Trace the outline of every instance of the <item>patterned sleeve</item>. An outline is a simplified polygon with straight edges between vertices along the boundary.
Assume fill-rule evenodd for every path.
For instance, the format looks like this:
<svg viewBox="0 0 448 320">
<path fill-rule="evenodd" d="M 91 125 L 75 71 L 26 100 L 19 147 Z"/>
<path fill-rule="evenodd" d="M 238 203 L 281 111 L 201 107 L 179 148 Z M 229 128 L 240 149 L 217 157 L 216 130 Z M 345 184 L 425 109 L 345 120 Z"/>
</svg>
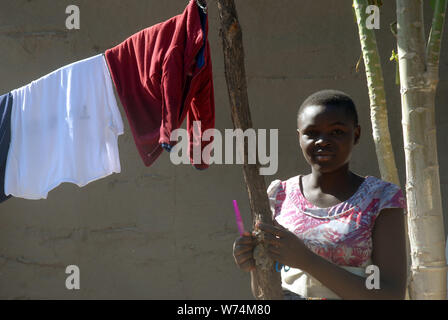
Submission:
<svg viewBox="0 0 448 320">
<path fill-rule="evenodd" d="M 272 214 L 273 219 L 275 215 L 275 210 L 276 200 L 277 194 L 280 189 L 279 187 L 281 186 L 281 180 L 275 180 L 273 181 L 272 181 L 267 190 L 268 198 L 269 198 L 269 202 Z"/>
<path fill-rule="evenodd" d="M 381 194 L 380 203 L 380 210 L 388 208 L 402 208 L 406 209 L 406 200 L 400 187 L 396 185 L 391 183 L 387 183 L 383 189 Z M 403 211 L 406 212 L 406 210 Z"/>
</svg>

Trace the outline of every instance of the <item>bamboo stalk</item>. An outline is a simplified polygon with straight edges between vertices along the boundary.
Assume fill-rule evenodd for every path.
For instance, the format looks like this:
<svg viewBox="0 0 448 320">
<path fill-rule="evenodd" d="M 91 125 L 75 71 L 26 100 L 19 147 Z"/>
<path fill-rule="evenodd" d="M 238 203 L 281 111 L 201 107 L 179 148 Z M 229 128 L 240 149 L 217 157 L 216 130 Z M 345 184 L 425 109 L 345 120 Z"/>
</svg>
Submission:
<svg viewBox="0 0 448 320">
<path fill-rule="evenodd" d="M 234 0 L 217 0 L 221 26 L 220 34 L 223 46 L 226 79 L 231 109 L 232 120 L 235 128 L 239 128 L 244 131 L 252 127 L 248 96 L 244 60 L 244 52 L 241 28 L 239 24 Z M 256 261 L 256 270 L 252 272 L 251 276 L 254 284 L 253 292 L 256 299 L 283 299 L 280 274 L 274 270 L 274 262 L 267 256 L 266 249 L 263 244 L 263 235 L 259 233 L 258 238 L 259 242 L 254 251 L 254 257 Z M 258 220 L 272 225 L 272 215 L 270 210 L 264 178 L 259 175 L 260 165 L 257 158 L 257 164 L 248 164 L 247 148 L 247 142 L 245 139 L 244 144 L 244 159 L 243 172 L 248 191 L 252 218 L 254 225 Z"/>
<path fill-rule="evenodd" d="M 408 219 L 411 251 L 412 269 L 410 287 L 410 294 L 412 299 L 446 299 L 446 278 L 445 243 L 436 139 L 435 112 L 435 91 L 437 80 L 427 78 L 431 73 L 434 78 L 434 71 L 427 73 L 426 52 L 423 15 L 423 0 L 397 0 L 398 44 L 401 89 L 403 134 L 406 162 Z M 433 32 L 431 49 L 429 55 L 435 57 L 437 35 Z M 438 27 L 433 25 L 433 31 Z"/>
<path fill-rule="evenodd" d="M 387 109 L 387 105 L 385 93 L 383 73 L 374 30 L 369 30 L 366 26 L 366 20 L 367 18 L 366 9 L 369 4 L 368 0 L 354 0 L 353 5 L 355 12 L 358 27 L 361 46 L 366 73 L 370 101 L 371 115 L 371 120 L 373 132 L 373 138 L 375 143 L 377 158 L 382 179 L 393 183 L 397 185 L 400 185 L 390 134 L 388 123 Z M 408 271 L 410 268 L 410 247 L 408 233 L 408 226 L 406 222 L 405 225 L 407 261 Z"/>
<path fill-rule="evenodd" d="M 387 109 L 386 98 L 382 68 L 374 30 L 369 30 L 366 26 L 367 15 L 365 10 L 369 4 L 367 0 L 354 0 L 353 5 L 355 9 L 364 63 L 366 72 L 370 103 L 373 140 L 374 140 L 379 167 L 382 179 L 393 183 L 400 186 L 396 164 L 389 131 Z"/>
</svg>

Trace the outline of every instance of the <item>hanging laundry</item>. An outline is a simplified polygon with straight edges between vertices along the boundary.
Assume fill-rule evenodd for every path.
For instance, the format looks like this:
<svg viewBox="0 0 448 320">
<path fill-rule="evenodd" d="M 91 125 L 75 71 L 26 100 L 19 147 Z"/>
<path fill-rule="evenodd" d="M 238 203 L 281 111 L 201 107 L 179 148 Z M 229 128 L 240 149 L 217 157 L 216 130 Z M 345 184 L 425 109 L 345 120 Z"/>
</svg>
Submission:
<svg viewBox="0 0 448 320">
<path fill-rule="evenodd" d="M 9 93 L 4 95 L 0 96 L 0 203 L 10 198 L 12 196 L 6 196 L 4 191 L 5 173 L 6 166 L 8 153 L 11 139 L 11 119 L 12 101 L 12 97 L 11 93 Z"/>
<path fill-rule="evenodd" d="M 7 162 L 5 177 L 5 194 L 28 199 L 46 199 L 49 191 L 64 182 L 71 182 L 81 187 L 93 181 L 121 171 L 118 148 L 118 136 L 123 134 L 123 124 L 113 90 L 112 83 L 104 56 L 100 54 L 65 66 L 27 85 L 12 91 L 13 103 L 11 118 L 11 142 Z"/>
<path fill-rule="evenodd" d="M 137 148 L 145 165 L 150 166 L 160 155 L 163 149 L 170 151 L 177 141 L 170 141 L 171 132 L 180 127 L 186 116 L 189 139 L 189 154 L 191 163 L 198 169 L 208 169 L 208 157 L 199 163 L 193 163 L 193 150 L 202 150 L 213 141 L 213 137 L 208 141 L 202 141 L 201 137 L 206 129 L 213 129 L 215 124 L 215 110 L 211 59 L 208 38 L 208 16 L 200 9 L 195 0 L 191 0 L 183 13 L 172 18 L 136 33 L 117 46 L 106 51 L 105 56 L 118 94 L 127 116 Z M 200 121 L 200 132 L 194 133 L 193 121 Z"/>
</svg>

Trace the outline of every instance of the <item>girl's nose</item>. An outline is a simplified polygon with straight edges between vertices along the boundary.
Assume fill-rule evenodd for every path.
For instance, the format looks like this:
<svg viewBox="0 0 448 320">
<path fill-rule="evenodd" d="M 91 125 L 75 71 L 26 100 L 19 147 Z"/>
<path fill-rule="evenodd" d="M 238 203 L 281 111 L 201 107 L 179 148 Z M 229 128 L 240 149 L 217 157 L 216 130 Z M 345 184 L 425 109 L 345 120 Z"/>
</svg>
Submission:
<svg viewBox="0 0 448 320">
<path fill-rule="evenodd" d="M 318 146 L 327 146 L 331 143 L 327 139 L 323 137 L 320 137 L 316 140 L 315 145 Z"/>
</svg>

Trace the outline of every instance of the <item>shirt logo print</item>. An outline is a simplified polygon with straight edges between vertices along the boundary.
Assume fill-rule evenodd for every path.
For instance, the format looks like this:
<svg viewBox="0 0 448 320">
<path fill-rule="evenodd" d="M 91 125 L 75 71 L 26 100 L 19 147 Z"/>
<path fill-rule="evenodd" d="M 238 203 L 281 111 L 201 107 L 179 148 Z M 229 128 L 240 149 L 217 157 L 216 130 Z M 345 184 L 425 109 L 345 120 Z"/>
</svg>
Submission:
<svg viewBox="0 0 448 320">
<path fill-rule="evenodd" d="M 82 120 L 86 120 L 90 119 L 90 115 L 88 113 L 87 106 L 85 105 L 83 105 L 82 112 L 80 118 Z"/>
</svg>

